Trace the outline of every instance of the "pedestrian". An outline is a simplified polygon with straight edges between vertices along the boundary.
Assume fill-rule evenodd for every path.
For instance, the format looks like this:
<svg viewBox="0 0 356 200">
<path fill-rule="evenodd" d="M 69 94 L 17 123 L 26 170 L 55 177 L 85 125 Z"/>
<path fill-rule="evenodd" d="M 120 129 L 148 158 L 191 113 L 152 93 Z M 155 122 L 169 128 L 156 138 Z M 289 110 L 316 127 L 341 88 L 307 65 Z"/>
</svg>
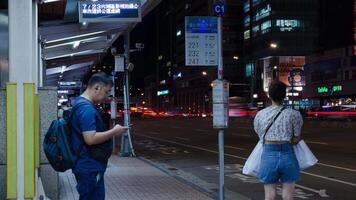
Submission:
<svg viewBox="0 0 356 200">
<path fill-rule="evenodd" d="M 106 130 L 105 128 L 103 119 L 98 110 L 96 109 L 95 104 L 104 102 L 110 92 L 113 85 L 112 78 L 105 73 L 101 72 L 95 74 L 90 78 L 86 89 L 82 95 L 76 98 L 75 104 L 81 104 L 72 115 L 71 125 L 72 129 L 72 144 L 74 151 L 78 153 L 79 157 L 72 169 L 77 182 L 76 188 L 79 194 L 79 200 L 105 200 L 104 174 L 107 167 L 107 162 L 112 152 L 112 137 L 119 135 L 127 130 L 127 127 L 116 125 L 111 130 Z"/>
<path fill-rule="evenodd" d="M 61 103 L 61 106 L 58 110 L 58 118 L 65 118 L 66 116 L 66 112 L 67 114 L 70 109 L 69 104 L 69 102 L 67 101 L 65 101 Z"/>
<path fill-rule="evenodd" d="M 269 85 L 268 96 L 272 103 L 272 105 L 258 112 L 254 120 L 254 131 L 259 135 L 260 140 L 264 141 L 261 159 L 260 168 L 258 175 L 259 180 L 264 184 L 265 200 L 274 200 L 276 197 L 276 188 L 278 183 L 282 183 L 282 196 L 284 200 L 292 200 L 295 187 L 295 182 L 300 179 L 300 169 L 293 148 L 293 144 L 299 142 L 300 138 L 303 121 L 301 114 L 297 111 L 292 109 L 285 109 L 283 106 L 283 101 L 286 96 L 286 85 L 279 81 L 271 81 L 273 82 Z"/>
</svg>

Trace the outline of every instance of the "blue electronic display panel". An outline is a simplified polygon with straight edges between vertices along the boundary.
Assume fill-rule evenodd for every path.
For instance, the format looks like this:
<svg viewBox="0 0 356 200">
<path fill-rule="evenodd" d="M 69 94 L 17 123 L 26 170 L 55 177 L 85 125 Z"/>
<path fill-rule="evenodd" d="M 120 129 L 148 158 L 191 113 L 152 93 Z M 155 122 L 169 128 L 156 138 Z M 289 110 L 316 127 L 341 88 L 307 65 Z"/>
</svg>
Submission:
<svg viewBox="0 0 356 200">
<path fill-rule="evenodd" d="M 94 1 L 96 2 L 88 1 L 82 1 L 78 2 L 79 16 L 79 22 L 141 22 L 141 5 L 140 1 L 134 0 L 130 1 Z"/>
<path fill-rule="evenodd" d="M 218 26 L 217 22 L 216 17 L 196 16 L 190 16 L 185 18 L 186 32 L 187 33 L 217 33 L 218 31 Z"/>
</svg>

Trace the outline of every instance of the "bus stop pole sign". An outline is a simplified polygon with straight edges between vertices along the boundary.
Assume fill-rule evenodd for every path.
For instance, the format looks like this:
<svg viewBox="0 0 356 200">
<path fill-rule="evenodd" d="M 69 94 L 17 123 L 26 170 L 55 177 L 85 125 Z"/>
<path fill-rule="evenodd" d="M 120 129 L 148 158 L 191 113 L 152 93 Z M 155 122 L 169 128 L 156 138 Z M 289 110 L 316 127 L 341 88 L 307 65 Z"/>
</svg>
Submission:
<svg viewBox="0 0 356 200">
<path fill-rule="evenodd" d="M 214 2 L 213 8 L 214 14 L 219 17 L 222 17 L 224 15 L 225 11 L 225 4 L 223 2 L 219 1 L 218 0 L 215 4 Z"/>
</svg>

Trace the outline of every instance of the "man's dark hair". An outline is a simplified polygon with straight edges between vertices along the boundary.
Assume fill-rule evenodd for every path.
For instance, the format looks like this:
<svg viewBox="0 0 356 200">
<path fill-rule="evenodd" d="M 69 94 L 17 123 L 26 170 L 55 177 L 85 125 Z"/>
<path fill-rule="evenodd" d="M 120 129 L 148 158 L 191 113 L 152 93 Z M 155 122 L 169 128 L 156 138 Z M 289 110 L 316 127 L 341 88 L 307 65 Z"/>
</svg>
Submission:
<svg viewBox="0 0 356 200">
<path fill-rule="evenodd" d="M 98 72 L 100 73 L 96 73 L 92 75 L 88 82 L 88 87 L 90 88 L 94 86 L 96 84 L 101 84 L 107 86 L 113 86 L 113 82 L 112 77 L 107 74 L 103 72 Z"/>
<path fill-rule="evenodd" d="M 270 99 L 276 102 L 282 103 L 284 99 L 286 96 L 286 86 L 283 82 L 276 80 L 275 80 L 270 83 L 268 93 Z"/>
</svg>

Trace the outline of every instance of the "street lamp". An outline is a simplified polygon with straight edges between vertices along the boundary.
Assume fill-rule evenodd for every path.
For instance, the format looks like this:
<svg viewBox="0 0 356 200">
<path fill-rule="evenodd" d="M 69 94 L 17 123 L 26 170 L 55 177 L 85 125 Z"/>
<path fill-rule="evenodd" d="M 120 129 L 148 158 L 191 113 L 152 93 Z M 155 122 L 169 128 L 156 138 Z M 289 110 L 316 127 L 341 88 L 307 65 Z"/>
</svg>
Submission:
<svg viewBox="0 0 356 200">
<path fill-rule="evenodd" d="M 276 49 L 278 47 L 277 43 L 273 42 L 271 42 L 270 45 L 271 48 Z"/>
<path fill-rule="evenodd" d="M 202 75 L 205 76 L 207 75 L 207 72 L 206 71 L 202 71 Z"/>
</svg>

